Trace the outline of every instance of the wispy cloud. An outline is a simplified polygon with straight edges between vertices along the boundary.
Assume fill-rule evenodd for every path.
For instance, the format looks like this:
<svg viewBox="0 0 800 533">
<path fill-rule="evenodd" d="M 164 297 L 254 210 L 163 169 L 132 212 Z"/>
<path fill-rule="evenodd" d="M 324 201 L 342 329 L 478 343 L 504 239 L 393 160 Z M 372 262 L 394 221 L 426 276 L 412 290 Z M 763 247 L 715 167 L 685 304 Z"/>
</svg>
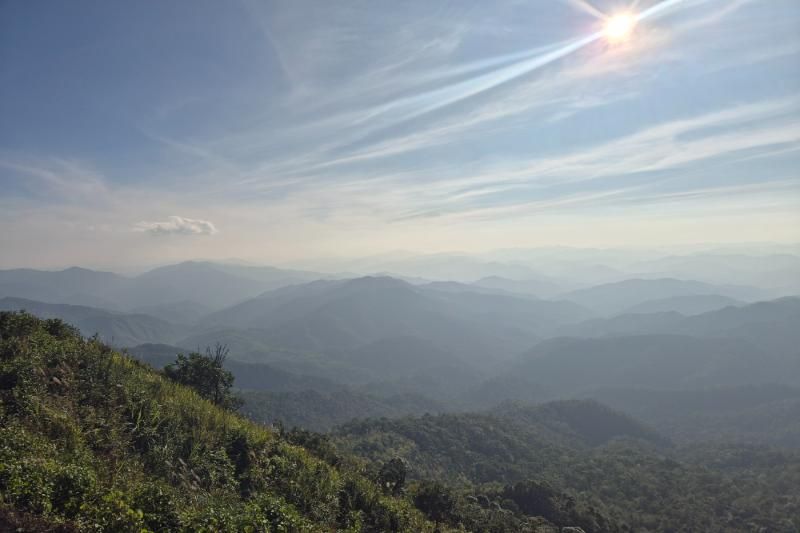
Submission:
<svg viewBox="0 0 800 533">
<path fill-rule="evenodd" d="M 75 160 L 51 157 L 41 160 L 29 157 L 15 157 L 7 154 L 0 157 L 0 167 L 18 177 L 15 181 L 29 195 L 59 201 L 77 201 L 86 202 L 108 193 L 108 186 L 103 176 L 89 165 Z"/>
<path fill-rule="evenodd" d="M 786 152 L 800 147 L 800 133 L 794 120 L 800 113 L 800 101 L 789 99 L 776 102 L 738 106 L 695 117 L 669 121 L 605 143 L 523 163 L 514 161 L 488 166 L 475 173 L 465 175 L 457 168 L 426 167 L 380 178 L 352 175 L 347 181 L 297 190 L 296 195 L 312 205 L 327 205 L 329 209 L 358 210 L 365 209 L 393 220 L 404 220 L 418 216 L 455 216 L 463 212 L 475 213 L 484 210 L 488 216 L 503 216 L 534 209 L 584 205 L 601 198 L 606 202 L 636 189 L 642 199 L 659 197 L 651 189 L 688 171 L 700 162 L 720 160 L 721 164 L 752 159 L 760 153 Z M 711 169 L 686 191 L 706 189 L 723 197 L 732 190 L 730 182 L 708 187 L 708 182 L 718 180 L 719 171 Z M 735 179 L 755 180 L 763 190 L 768 190 L 770 182 L 784 180 L 786 176 L 779 173 Z M 636 185 L 620 187 L 628 175 L 636 178 Z M 591 189 L 577 194 L 576 188 L 588 188 L 591 181 Z M 668 193 L 674 197 L 681 193 Z"/>
<path fill-rule="evenodd" d="M 529 78 L 534 71 L 564 58 L 601 38 L 601 32 L 591 31 L 583 36 L 456 66 L 437 65 L 428 73 L 416 71 L 392 73 L 382 68 L 367 72 L 367 77 L 380 72 L 381 87 L 368 85 L 361 76 L 344 85 L 355 88 L 351 97 L 366 103 L 359 107 L 347 108 L 348 98 L 338 89 L 341 109 L 319 119 L 300 124 L 296 129 L 282 132 L 282 139 L 293 136 L 315 138 L 325 131 L 334 133 L 304 152 L 301 157 L 266 161 L 261 170 L 246 173 L 243 183 L 256 183 L 266 174 L 273 183 L 284 176 L 293 181 L 303 174 L 302 182 L 312 179 L 315 173 L 336 167 L 412 153 L 419 150 L 461 142 L 474 136 L 481 136 L 502 121 L 506 121 L 505 128 L 524 115 L 530 120 L 561 120 L 575 114 L 637 96 L 637 92 L 630 89 L 619 91 L 619 80 L 641 80 L 643 68 L 663 61 L 675 52 L 664 51 L 667 44 L 674 44 L 661 32 L 649 30 L 639 35 L 632 47 L 591 51 L 584 59 L 557 66 L 545 76 Z M 654 18 L 709 1 L 670 0 L 655 4 L 645 11 L 646 18 Z M 606 76 L 618 82 L 606 91 L 588 85 Z M 330 96 L 338 92 L 326 90 L 308 103 L 313 107 L 319 99 L 334 104 Z M 711 19 L 698 21 L 677 31 L 685 32 L 712 23 Z M 254 138 L 245 134 L 234 139 L 237 146 L 250 145 Z M 469 106 L 460 106 L 452 112 L 439 113 L 439 111 L 468 100 Z M 445 78 L 460 72 L 468 76 L 449 81 Z M 264 134 L 256 134 L 256 145 L 264 146 Z M 431 87 L 418 85 L 437 79 L 443 82 Z M 726 8 L 717 17 L 733 12 L 735 8 Z M 493 97 L 482 98 L 490 90 Z M 393 90 L 381 95 L 390 86 Z"/>
</svg>

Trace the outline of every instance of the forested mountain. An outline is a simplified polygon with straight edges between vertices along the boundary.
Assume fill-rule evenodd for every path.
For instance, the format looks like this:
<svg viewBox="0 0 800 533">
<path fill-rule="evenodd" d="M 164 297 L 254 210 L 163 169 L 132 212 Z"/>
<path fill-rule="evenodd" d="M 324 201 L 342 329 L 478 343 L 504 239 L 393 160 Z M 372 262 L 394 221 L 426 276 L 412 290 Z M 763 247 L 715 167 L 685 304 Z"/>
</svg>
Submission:
<svg viewBox="0 0 800 533">
<path fill-rule="evenodd" d="M 242 276 L 239 271 L 231 272 L 229 266 L 205 262 L 185 262 L 151 270 L 133 279 L 133 288 L 121 295 L 121 299 L 132 306 L 161 305 L 190 300 L 215 309 L 236 303 L 257 293 L 279 286 L 284 282 L 292 282 L 298 280 L 287 273 L 277 273 L 275 278 L 264 277 L 260 278 Z"/>
<path fill-rule="evenodd" d="M 528 408 L 514 406 L 499 409 L 495 414 L 466 414 L 352 422 L 335 430 L 332 437 L 339 447 L 379 463 L 391 457 L 400 457 L 408 463 L 409 475 L 419 478 L 434 477 L 464 484 L 477 493 L 488 483 L 532 478 L 589 502 L 593 509 L 627 523 L 635 531 L 672 531 L 677 530 L 731 532 L 757 530 L 795 532 L 800 509 L 800 494 L 791 488 L 800 480 L 800 459 L 796 452 L 781 452 L 732 446 L 713 449 L 676 450 L 665 445 L 662 437 L 611 410 L 590 402 L 567 402 Z"/>
<path fill-rule="evenodd" d="M 1 297 L 0 310 L 25 309 L 44 318 L 63 318 L 87 335 L 99 334 L 98 341 L 78 341 L 67 327 L 21 315 L 8 315 L 38 333 L 9 334 L 12 344 L 36 339 L 82 347 L 90 362 L 75 352 L 52 368 L 76 366 L 61 383 L 71 383 L 99 357 L 138 375 L 131 383 L 159 383 L 162 378 L 101 346 L 101 340 L 127 349 L 129 354 L 159 369 L 174 362 L 176 356 L 219 344 L 231 351 L 225 364 L 244 403 L 239 412 L 274 429 L 270 442 L 306 445 L 331 468 L 325 489 L 300 472 L 308 497 L 267 491 L 280 517 L 295 528 L 342 528 L 349 518 L 323 516 L 312 510 L 318 505 L 351 506 L 339 497 L 355 483 L 371 503 L 347 512 L 379 532 L 404 523 L 411 529 L 433 528 L 425 516 L 448 528 L 481 531 L 536 531 L 548 523 L 582 527 L 586 532 L 640 530 L 793 531 L 798 501 L 784 489 L 799 479 L 800 403 L 800 297 L 746 304 L 727 295 L 743 289 L 674 280 L 636 280 L 570 292 L 567 300 L 546 300 L 533 292 L 538 283 L 488 278 L 474 284 L 450 281 L 410 282 L 385 276 L 307 281 L 309 273 L 187 262 L 132 278 L 75 269 L 61 273 L 13 272 L 17 287 L 50 298 L 113 299 L 105 308 Z M 196 504 L 182 499 L 179 478 L 154 468 L 151 448 L 139 449 L 139 426 L 151 439 L 164 439 L 161 422 L 143 422 L 156 407 L 148 403 L 144 409 L 95 405 L 95 412 L 139 413 L 139 423 L 111 422 L 116 435 L 125 435 L 113 451 L 144 472 L 134 474 L 182 510 L 168 528 L 210 519 L 219 528 L 235 529 L 265 509 L 241 488 L 246 479 L 225 469 L 226 437 L 191 441 L 205 451 L 169 451 L 208 499 L 224 502 L 225 516 L 206 517 Z M 0 515 L 9 524 L 62 521 L 71 526 L 107 520 L 103 494 L 113 490 L 116 508 L 128 506 L 145 525 L 162 511 L 147 514 L 146 489 L 121 486 L 95 456 L 90 476 L 96 477 L 86 512 L 66 509 L 47 488 L 49 512 L 0 486 L 1 496 L 18 510 Z M 22 418 L 13 421 L 31 451 L 61 445 Z M 409 476 L 406 492 L 383 489 L 375 481 L 402 471 Z M 79 409 L 65 414 L 71 425 L 96 434 L 94 418 Z M 73 391 L 92 398 L 95 376 Z M 20 358 L 11 357 L 3 372 L 16 376 Z M 86 467 L 75 455 L 65 455 L 58 463 Z M 75 293 L 59 291 L 60 276 L 67 276 Z M 48 382 L 45 394 L 60 394 L 57 382 Z M 164 405 L 163 393 L 148 389 L 152 400 Z M 21 462 L 23 446 L 6 452 Z M 383 500 L 401 515 L 385 514 Z M 120 311 L 143 301 L 137 312 Z M 623 314 L 596 318 L 615 309 Z M 129 402 L 111 395 L 108 402 Z"/>
<path fill-rule="evenodd" d="M 520 295 L 520 293 L 509 292 L 501 289 L 482 287 L 475 284 L 470 284 L 452 281 L 433 281 L 417 285 L 421 288 L 444 292 L 456 293 L 463 292 L 470 292 L 488 294 L 495 294 L 508 295 L 513 294 Z"/>
<path fill-rule="evenodd" d="M 800 362 L 796 356 L 800 354 L 800 330 L 796 327 L 800 320 L 800 297 L 786 297 L 775 300 L 755 303 L 740 307 L 730 307 L 689 318 L 679 324 L 675 332 L 690 335 L 708 337 L 724 337 L 745 339 L 762 346 L 778 357 L 791 357 L 795 363 Z"/>
<path fill-rule="evenodd" d="M 491 414 L 506 421 L 514 422 L 529 429 L 534 428 L 538 435 L 553 435 L 553 440 L 572 446 L 600 446 L 619 438 L 639 439 L 658 446 L 670 446 L 669 440 L 651 428 L 647 427 L 631 417 L 591 400 L 568 400 L 550 402 L 533 406 L 510 402 L 503 403 L 492 409 Z"/>
<path fill-rule="evenodd" d="M 422 477 L 433 475 L 455 481 L 487 482 L 492 481 L 518 481 L 535 471 L 545 472 L 550 468 L 558 468 L 558 454 L 573 455 L 608 443 L 615 439 L 637 439 L 656 448 L 670 445 L 664 437 L 624 415 L 594 402 L 576 400 L 531 406 L 510 403 L 499 406 L 490 412 L 431 415 L 405 418 L 355 421 L 336 428 L 333 433 L 334 440 L 346 449 L 375 460 L 395 454 L 408 460 L 412 475 Z"/>
<path fill-rule="evenodd" d="M 278 295 L 265 295 L 256 302 L 248 301 L 229 310 L 224 310 L 206 319 L 221 324 L 232 324 L 265 330 L 277 345 L 292 349 L 322 351 L 350 349 L 389 337 L 416 337 L 422 339 L 434 339 L 440 343 L 455 338 L 462 325 L 455 319 L 441 312 L 434 301 L 419 292 L 410 284 L 391 278 L 373 278 L 369 277 L 339 282 L 321 283 L 280 290 Z M 243 315 L 243 308 L 248 308 L 247 315 Z"/>
<path fill-rule="evenodd" d="M 317 272 L 303 270 L 279 268 L 270 266 L 238 264 L 228 263 L 212 263 L 214 268 L 223 272 L 243 278 L 257 281 L 263 284 L 265 290 L 272 290 L 281 287 L 317 280 L 326 276 Z M 336 275 L 330 277 L 344 277 Z"/>
<path fill-rule="evenodd" d="M 489 276 L 480 279 L 471 284 L 474 286 L 482 288 L 500 290 L 513 294 L 522 294 L 534 296 L 541 298 L 547 298 L 555 296 L 563 291 L 562 285 L 557 282 L 545 279 L 531 279 L 517 280 L 505 278 L 498 276 Z"/>
<path fill-rule="evenodd" d="M 202 322 L 261 330 L 272 345 L 294 350 L 325 352 L 356 350 L 368 344 L 388 339 L 405 337 L 432 343 L 439 349 L 450 352 L 476 365 L 485 365 L 518 352 L 533 343 L 539 335 L 545 334 L 561 324 L 573 322 L 589 316 L 588 312 L 571 303 L 528 299 L 508 295 L 473 292 L 444 291 L 414 286 L 399 280 L 383 277 L 368 277 L 342 281 L 323 281 L 280 289 L 208 316 Z"/>
<path fill-rule="evenodd" d="M 113 312 L 95 308 L 44 303 L 7 298 L 0 300 L 3 309 L 25 309 L 42 316 L 62 318 L 76 325 L 86 336 L 98 333 L 102 339 L 117 346 L 133 347 L 140 344 L 169 344 L 172 355 L 221 343 L 230 347 L 236 361 L 265 364 L 279 372 L 361 387 L 363 392 L 381 397 L 409 394 L 430 397 L 455 409 L 483 408 L 507 399 L 539 400 L 564 397 L 599 387 L 689 388 L 781 382 L 791 384 L 800 373 L 800 333 L 795 325 L 800 321 L 800 298 L 786 298 L 687 316 L 675 312 L 635 314 L 563 324 L 586 316 L 587 312 L 571 303 L 474 292 L 467 290 L 443 291 L 411 285 L 391 278 L 359 278 L 354 280 L 322 281 L 279 289 L 207 316 L 190 326 L 168 322 L 148 315 Z M 538 334 L 558 334 L 576 338 L 539 339 Z"/>
<path fill-rule="evenodd" d="M 800 293 L 800 278 L 797 273 L 800 268 L 800 258 L 797 254 L 797 246 L 790 246 L 778 253 L 744 253 L 740 250 L 706 250 L 701 253 L 674 255 L 670 255 L 637 262 L 632 265 L 632 271 L 647 272 L 659 272 L 667 276 L 717 283 L 763 287 L 774 291 L 774 297 Z"/>
<path fill-rule="evenodd" d="M 23 313 L 0 313 L 0 529 L 12 531 L 283 531 L 547 531 L 564 526 L 584 526 L 586 531 L 623 531 L 623 527 L 573 497 L 535 482 L 483 490 L 482 499 L 433 483 L 406 483 L 403 463 L 389 462 L 377 469 L 367 468 L 355 458 L 334 451 L 322 437 L 302 432 L 287 433 L 258 426 L 210 402 L 194 390 L 178 384 L 94 340 L 83 340 L 74 329 L 57 320 L 40 320 Z"/>
<path fill-rule="evenodd" d="M 259 390 L 275 392 L 287 392 L 312 390 L 325 392 L 343 389 L 342 385 L 336 382 L 319 377 L 293 373 L 264 363 L 248 363 L 229 358 L 225 362 L 225 368 L 232 373 L 236 381 L 237 387 L 244 389 Z M 141 344 L 125 350 L 125 352 L 157 369 L 161 369 L 175 360 L 177 354 L 184 353 L 192 350 L 175 346 L 162 344 Z M 193 349 L 201 350 L 199 346 Z"/>
<path fill-rule="evenodd" d="M 379 379 L 388 376 L 397 379 L 428 373 L 436 373 L 437 368 L 460 366 L 464 364 L 463 360 L 453 353 L 441 349 L 433 342 L 413 337 L 386 337 L 361 346 L 349 352 L 344 356 L 344 360 L 351 365 L 370 372 Z"/>
<path fill-rule="evenodd" d="M 469 283 L 488 276 L 499 276 L 514 279 L 535 279 L 539 274 L 531 267 L 512 262 L 488 260 L 471 256 L 467 254 L 453 254 L 442 253 L 438 254 L 419 255 L 403 254 L 403 257 L 366 259 L 343 265 L 346 270 L 364 272 L 384 272 L 393 275 L 434 279 L 443 279 Z"/>
<path fill-rule="evenodd" d="M 161 304 L 149 305 L 135 308 L 133 311 L 137 313 L 149 315 L 173 323 L 187 325 L 193 324 L 206 315 L 212 312 L 212 308 L 206 306 L 191 300 L 185 300 Z"/>
<path fill-rule="evenodd" d="M 97 333 L 103 341 L 116 346 L 131 346 L 144 343 L 175 342 L 187 334 L 189 329 L 143 314 L 129 314 L 107 311 L 98 308 L 74 305 L 44 303 L 18 298 L 0 298 L 0 311 L 25 310 L 42 318 L 59 318 L 77 327 L 83 334 L 90 336 Z"/>
<path fill-rule="evenodd" d="M 195 301 L 172 299 L 218 276 L 206 263 L 158 271 L 145 278 L 153 291 L 165 294 L 163 303 L 141 308 L 172 321 L 148 315 L 3 297 L 0 309 L 24 309 L 46 318 L 65 318 L 87 335 L 128 347 L 129 353 L 159 369 L 175 360 L 175 355 L 226 344 L 232 355 L 225 364 L 245 402 L 241 411 L 255 421 L 277 427 L 277 439 L 312 446 L 312 453 L 330 459 L 332 467 L 360 464 L 351 453 L 367 462 L 351 474 L 360 477 L 366 471 L 365 485 L 401 465 L 412 481 L 394 508 L 423 531 L 430 525 L 414 506 L 445 529 L 533 531 L 544 524 L 580 525 L 585 531 L 670 530 L 746 531 L 760 526 L 774 531 L 792 531 L 797 498 L 780 499 L 780 506 L 770 503 L 797 479 L 800 298 L 783 299 L 726 307 L 688 316 L 678 312 L 637 312 L 599 319 L 578 303 L 453 282 L 415 285 L 389 277 L 319 280 L 266 291 L 217 312 Z M 219 524 L 249 519 L 243 509 L 261 512 L 233 486 L 242 480 L 206 467 L 208 475 L 191 466 L 200 479 L 239 479 L 224 488 L 206 480 L 210 497 L 234 508 Z M 730 303 L 727 297 L 691 294 L 637 304 L 639 309 L 683 309 Z M 279 494 L 298 527 L 345 519 L 306 514 L 316 504 Z M 153 482 L 184 510 L 176 520 L 193 520 L 200 511 L 176 497 L 173 477 L 148 469 L 141 479 L 162 476 Z M 96 342 L 77 341 L 64 327 L 51 342 L 70 342 L 91 354 L 127 362 Z M 52 504 L 45 520 L 101 520 Z M 230 296 L 251 283 L 264 282 L 223 271 Z M 38 322 L 24 315 L 2 315 L 29 322 L 37 339 L 47 337 L 50 322 Z M 149 450 L 116 448 L 116 454 L 141 453 L 130 464 L 150 464 Z M 425 503 L 429 497 L 448 502 L 448 512 L 440 516 Z M 323 436 L 280 429 L 294 427 L 331 432 L 332 443 Z M 118 500 L 138 510 L 138 488 Z M 373 516 L 374 507 L 359 511 L 363 523 L 386 519 Z M 41 509 L 10 501 L 24 509 L 25 521 Z M 56 364 L 95 367 L 79 358 Z M 594 398 L 606 402 L 619 412 L 592 401 L 553 399 Z M 89 432 L 93 420 L 70 422 Z M 182 283 L 170 281 L 176 271 L 187 275 Z M 126 362 L 120 368 L 151 371 Z M 89 396 L 89 382 L 75 390 Z M 348 474 L 330 474 L 343 484 Z M 375 498 L 392 497 L 378 488 Z M 128 425 L 113 431 L 128 436 Z M 718 449 L 727 459 L 712 459 Z"/>
<path fill-rule="evenodd" d="M 704 295 L 688 295 L 671 297 L 646 301 L 623 310 L 622 314 L 640 314 L 653 313 L 676 312 L 685 315 L 691 315 L 700 314 L 730 306 L 743 305 L 743 302 L 726 296 L 714 295 Z"/>
<path fill-rule="evenodd" d="M 386 397 L 381 397 L 347 388 L 340 388 L 329 392 L 311 388 L 289 392 L 269 392 L 253 390 L 245 391 L 240 394 L 244 402 L 241 412 L 254 421 L 265 424 L 281 424 L 289 428 L 296 427 L 321 432 L 329 431 L 335 426 L 355 419 L 393 417 L 443 412 L 448 408 L 425 395 L 399 394 Z"/>
<path fill-rule="evenodd" d="M 543 383 L 563 394 L 579 393 L 593 387 L 626 386 L 689 388 L 702 386 L 762 383 L 796 379 L 795 375 L 784 374 L 789 363 L 758 346 L 739 339 L 698 338 L 689 336 L 652 334 L 621 337 L 589 338 L 560 338 L 544 341 L 519 359 L 511 372 L 514 375 L 524 375 Z"/>
<path fill-rule="evenodd" d="M 600 389 L 589 392 L 588 395 L 649 423 L 673 439 L 684 444 L 700 442 L 762 444 L 781 447 L 800 448 L 800 388 L 771 383 L 764 385 L 747 385 L 735 387 L 718 387 L 689 390 L 653 389 L 638 387 Z"/>
<path fill-rule="evenodd" d="M 0 296 L 11 296 L 52 303 L 78 304 L 117 310 L 131 311 L 144 308 L 167 308 L 187 302 L 196 302 L 199 308 L 219 309 L 251 297 L 256 294 L 279 287 L 319 278 L 319 274 L 266 267 L 250 267 L 203 262 L 188 261 L 181 263 L 157 268 L 133 277 L 127 277 L 107 272 L 100 272 L 75 267 L 60 271 L 43 271 L 28 269 L 0 270 Z"/>
<path fill-rule="evenodd" d="M 735 307 L 729 307 L 689 317 L 685 317 L 677 313 L 660 313 L 637 315 L 623 315 L 606 319 L 594 319 L 577 324 L 564 326 L 559 331 L 559 335 L 584 337 L 653 334 L 687 335 L 702 338 L 733 338 L 747 340 L 761 348 L 770 351 L 774 357 L 790 357 L 795 360 L 800 344 L 800 332 L 796 326 L 800 321 L 800 297 L 785 297 L 779 299 Z"/>
<path fill-rule="evenodd" d="M 0 270 L 0 297 L 14 297 L 51 303 L 60 303 L 101 307 L 112 309 L 122 308 L 121 302 L 114 301 L 112 295 L 127 287 L 130 281 L 128 278 L 109 272 L 101 272 L 75 267 L 59 271 L 46 271 L 27 269 Z"/>
<path fill-rule="evenodd" d="M 683 296 L 713 295 L 752 301 L 767 296 L 766 292 L 750 287 L 728 286 L 714 285 L 696 281 L 665 278 L 661 279 L 629 279 L 613 283 L 605 284 L 577 290 L 561 295 L 563 299 L 575 302 L 591 309 L 596 312 L 608 315 L 618 314 L 636 306 L 652 300 L 659 300 Z"/>
</svg>

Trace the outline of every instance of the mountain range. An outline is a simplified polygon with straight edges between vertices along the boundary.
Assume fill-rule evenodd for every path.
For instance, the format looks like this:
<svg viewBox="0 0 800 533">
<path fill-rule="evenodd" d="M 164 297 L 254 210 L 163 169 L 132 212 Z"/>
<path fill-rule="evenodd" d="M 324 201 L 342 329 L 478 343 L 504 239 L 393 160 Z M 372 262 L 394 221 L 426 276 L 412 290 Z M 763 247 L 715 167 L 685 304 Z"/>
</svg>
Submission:
<svg viewBox="0 0 800 533">
<path fill-rule="evenodd" d="M 473 283 L 404 281 L 386 276 L 314 280 L 321 274 L 272 268 L 191 262 L 159 268 L 132 278 L 75 268 L 54 272 L 26 270 L 0 271 L 0 309 L 25 309 L 40 316 L 64 318 L 87 335 L 98 333 L 101 339 L 120 347 L 165 344 L 175 351 L 201 350 L 218 342 L 228 345 L 235 360 L 263 365 L 296 375 L 362 387 L 374 394 L 418 394 L 429 379 L 448 379 L 448 387 L 435 387 L 437 400 L 473 406 L 479 397 L 488 401 L 535 396 L 557 397 L 593 386 L 625 386 L 641 378 L 643 385 L 678 387 L 759 383 L 772 379 L 785 382 L 795 374 L 800 334 L 794 324 L 800 323 L 800 299 L 790 298 L 747 304 L 758 293 L 756 289 L 671 279 L 634 279 L 561 293 L 558 299 L 543 299 L 533 294 L 539 284 L 489 276 Z M 77 301 L 115 302 L 107 307 L 52 303 L 73 298 Z"/>
<path fill-rule="evenodd" d="M 256 294 L 285 285 L 317 279 L 325 275 L 310 272 L 278 269 L 271 267 L 252 267 L 206 262 L 191 261 L 157 268 L 133 277 L 75 267 L 59 271 L 44 271 L 28 269 L 0 270 L 0 296 L 11 296 L 51 303 L 79 304 L 124 311 L 172 306 L 189 303 L 203 309 L 219 309 L 250 297 Z M 185 321 L 195 313 L 191 310 L 188 316 L 172 315 L 180 321 Z"/>
</svg>

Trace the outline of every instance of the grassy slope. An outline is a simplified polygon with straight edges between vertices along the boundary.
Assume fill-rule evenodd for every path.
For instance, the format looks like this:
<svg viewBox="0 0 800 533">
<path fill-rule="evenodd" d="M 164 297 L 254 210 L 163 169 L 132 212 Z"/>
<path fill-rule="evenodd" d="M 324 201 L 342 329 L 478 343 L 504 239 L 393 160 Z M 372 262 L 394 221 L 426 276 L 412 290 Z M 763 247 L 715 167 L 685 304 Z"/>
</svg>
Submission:
<svg viewBox="0 0 800 533">
<path fill-rule="evenodd" d="M 272 432 L 212 405 L 188 389 L 169 382 L 148 367 L 115 352 L 98 342 L 83 339 L 71 328 L 58 321 L 42 321 L 25 314 L 0 313 L 0 527 L 32 522 L 34 529 L 47 530 L 43 523 L 91 531 L 191 530 L 220 531 L 432 530 L 434 526 L 405 499 L 386 496 L 360 470 L 358 464 L 342 461 L 335 467 Z"/>
</svg>

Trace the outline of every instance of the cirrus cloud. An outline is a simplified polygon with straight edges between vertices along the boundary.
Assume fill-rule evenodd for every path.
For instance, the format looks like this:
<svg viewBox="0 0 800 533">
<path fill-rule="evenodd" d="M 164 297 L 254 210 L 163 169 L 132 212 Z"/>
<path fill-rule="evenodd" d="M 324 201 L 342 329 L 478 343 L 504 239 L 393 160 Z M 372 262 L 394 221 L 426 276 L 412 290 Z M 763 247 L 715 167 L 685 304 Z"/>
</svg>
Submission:
<svg viewBox="0 0 800 533">
<path fill-rule="evenodd" d="M 216 227 L 211 221 L 188 218 L 174 215 L 168 217 L 168 221 L 156 221 L 152 222 L 144 221 L 138 223 L 134 226 L 134 230 L 138 232 L 143 232 L 152 235 L 213 235 L 219 232 Z"/>
</svg>

